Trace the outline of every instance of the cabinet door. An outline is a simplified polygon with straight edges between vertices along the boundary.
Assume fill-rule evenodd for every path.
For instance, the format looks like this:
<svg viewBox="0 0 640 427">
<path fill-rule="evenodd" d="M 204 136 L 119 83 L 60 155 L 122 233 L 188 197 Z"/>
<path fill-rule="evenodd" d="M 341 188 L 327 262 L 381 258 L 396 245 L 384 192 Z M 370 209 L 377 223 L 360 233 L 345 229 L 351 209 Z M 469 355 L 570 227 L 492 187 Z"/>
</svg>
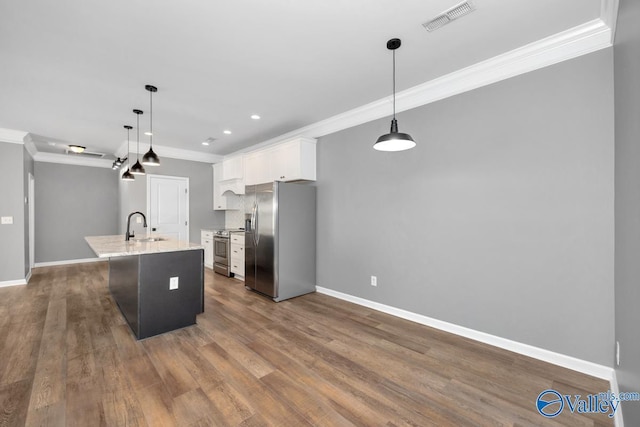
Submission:
<svg viewBox="0 0 640 427">
<path fill-rule="evenodd" d="M 273 179 L 280 181 L 309 180 L 316 181 L 316 145 L 314 140 L 301 138 L 279 145 L 273 152 L 271 162 L 273 169 Z"/>
<path fill-rule="evenodd" d="M 242 179 L 244 174 L 244 165 L 243 156 L 242 155 L 231 158 L 223 160 L 222 173 L 222 180 Z"/>
<path fill-rule="evenodd" d="M 272 180 L 277 181 L 287 181 L 300 179 L 300 165 L 299 158 L 300 149 L 299 145 L 294 140 L 294 142 L 282 144 L 276 148 L 271 152 Z"/>
<path fill-rule="evenodd" d="M 204 263 L 206 267 L 213 268 L 213 232 L 201 231 L 201 244 L 204 248 Z"/>
<path fill-rule="evenodd" d="M 273 181 L 271 174 L 270 160 L 268 155 L 269 151 L 258 151 L 246 156 L 245 161 L 245 185 L 254 185 Z"/>
<path fill-rule="evenodd" d="M 220 183 L 222 175 L 222 164 L 213 164 L 213 210 L 227 210 L 227 199 L 222 195 Z"/>
</svg>

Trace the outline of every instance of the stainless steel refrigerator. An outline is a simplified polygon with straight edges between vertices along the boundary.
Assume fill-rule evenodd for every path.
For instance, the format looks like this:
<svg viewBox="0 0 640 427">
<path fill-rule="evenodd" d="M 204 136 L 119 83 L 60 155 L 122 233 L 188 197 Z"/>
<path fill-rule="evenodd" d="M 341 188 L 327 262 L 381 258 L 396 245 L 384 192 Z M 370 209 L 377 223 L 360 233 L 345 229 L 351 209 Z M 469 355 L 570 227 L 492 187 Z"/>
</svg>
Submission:
<svg viewBox="0 0 640 427">
<path fill-rule="evenodd" d="M 248 220 L 245 235 L 245 287 L 270 297 L 276 302 L 315 291 L 316 277 L 316 188 L 305 184 L 275 182 L 266 184 L 246 186 L 245 193 L 245 213 Z"/>
</svg>

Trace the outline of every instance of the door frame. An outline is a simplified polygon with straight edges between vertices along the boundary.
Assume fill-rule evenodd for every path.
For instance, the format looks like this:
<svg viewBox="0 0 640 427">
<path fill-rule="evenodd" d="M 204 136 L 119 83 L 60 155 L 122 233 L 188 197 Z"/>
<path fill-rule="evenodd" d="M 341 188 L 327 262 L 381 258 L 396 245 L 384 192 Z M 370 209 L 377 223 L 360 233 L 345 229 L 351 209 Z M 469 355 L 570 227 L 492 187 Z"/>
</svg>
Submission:
<svg viewBox="0 0 640 427">
<path fill-rule="evenodd" d="M 184 182 L 186 185 L 187 195 L 186 200 L 185 213 L 187 218 L 186 235 L 186 241 L 190 243 L 190 228 L 191 224 L 189 207 L 190 201 L 190 197 L 189 177 L 174 176 L 155 174 L 146 174 L 146 211 L 150 223 L 151 215 L 151 178 L 155 178 L 170 179 Z M 148 225 L 151 227 L 151 224 Z"/>
<path fill-rule="evenodd" d="M 28 205 L 28 217 L 29 225 L 28 223 L 29 241 L 29 274 L 31 274 L 31 270 L 35 267 L 35 177 L 30 171 L 28 174 L 28 197 L 27 201 Z"/>
</svg>

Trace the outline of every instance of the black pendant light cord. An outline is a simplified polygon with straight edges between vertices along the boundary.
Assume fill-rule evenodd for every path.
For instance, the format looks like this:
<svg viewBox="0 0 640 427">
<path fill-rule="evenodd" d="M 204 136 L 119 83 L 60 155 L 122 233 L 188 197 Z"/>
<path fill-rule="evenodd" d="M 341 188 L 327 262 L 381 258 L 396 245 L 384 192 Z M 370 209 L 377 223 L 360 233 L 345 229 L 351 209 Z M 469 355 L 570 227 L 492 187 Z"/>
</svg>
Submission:
<svg viewBox="0 0 640 427">
<path fill-rule="evenodd" d="M 393 118 L 395 121 L 396 111 L 396 77 L 395 72 L 396 74 L 395 59 L 395 49 L 391 52 L 393 52 L 393 74 L 392 72 L 393 78 Z"/>
<path fill-rule="evenodd" d="M 136 126 L 137 132 L 137 154 L 136 158 L 137 160 L 137 164 L 139 161 L 139 119 L 140 115 L 138 114 L 136 114 L 137 120 L 137 128 Z"/>
<path fill-rule="evenodd" d="M 153 132 L 153 128 L 152 124 L 153 120 L 152 101 L 152 97 L 153 91 L 149 90 L 150 96 L 150 135 L 150 148 L 152 148 Z"/>
</svg>

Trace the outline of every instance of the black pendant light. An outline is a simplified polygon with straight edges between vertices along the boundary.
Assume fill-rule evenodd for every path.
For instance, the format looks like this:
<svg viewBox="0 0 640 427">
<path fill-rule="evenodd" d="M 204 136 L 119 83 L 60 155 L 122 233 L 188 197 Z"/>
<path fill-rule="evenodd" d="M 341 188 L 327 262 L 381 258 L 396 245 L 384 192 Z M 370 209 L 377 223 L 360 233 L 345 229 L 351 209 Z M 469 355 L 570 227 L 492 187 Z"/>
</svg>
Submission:
<svg viewBox="0 0 640 427">
<path fill-rule="evenodd" d="M 135 180 L 135 176 L 130 172 L 129 167 L 128 167 L 121 177 L 123 181 L 133 181 Z M 132 128 L 131 126 L 125 124 L 124 128 L 127 129 L 127 157 L 130 158 L 129 150 L 130 140 L 130 133 L 129 133 Z"/>
<path fill-rule="evenodd" d="M 131 169 L 131 173 L 135 175 L 145 175 L 145 171 L 144 167 L 140 163 L 139 158 L 139 118 L 143 111 L 138 109 L 133 110 L 137 117 L 137 142 L 136 157 L 137 161 Z"/>
<path fill-rule="evenodd" d="M 373 148 L 380 151 L 401 151 L 413 148 L 416 144 L 412 137 L 408 134 L 398 132 L 397 121 L 395 115 L 395 50 L 401 46 L 401 40 L 396 38 L 387 41 L 387 49 L 392 50 L 393 52 L 393 117 L 391 124 L 390 133 L 380 136 L 374 145 Z"/>
<path fill-rule="evenodd" d="M 149 91 L 150 95 L 150 127 L 149 131 L 150 145 L 149 151 L 143 155 L 142 163 L 146 166 L 160 166 L 160 161 L 157 155 L 154 153 L 152 145 L 153 134 L 152 123 L 152 94 L 157 91 L 157 87 L 150 85 L 146 85 L 145 89 Z"/>
</svg>

